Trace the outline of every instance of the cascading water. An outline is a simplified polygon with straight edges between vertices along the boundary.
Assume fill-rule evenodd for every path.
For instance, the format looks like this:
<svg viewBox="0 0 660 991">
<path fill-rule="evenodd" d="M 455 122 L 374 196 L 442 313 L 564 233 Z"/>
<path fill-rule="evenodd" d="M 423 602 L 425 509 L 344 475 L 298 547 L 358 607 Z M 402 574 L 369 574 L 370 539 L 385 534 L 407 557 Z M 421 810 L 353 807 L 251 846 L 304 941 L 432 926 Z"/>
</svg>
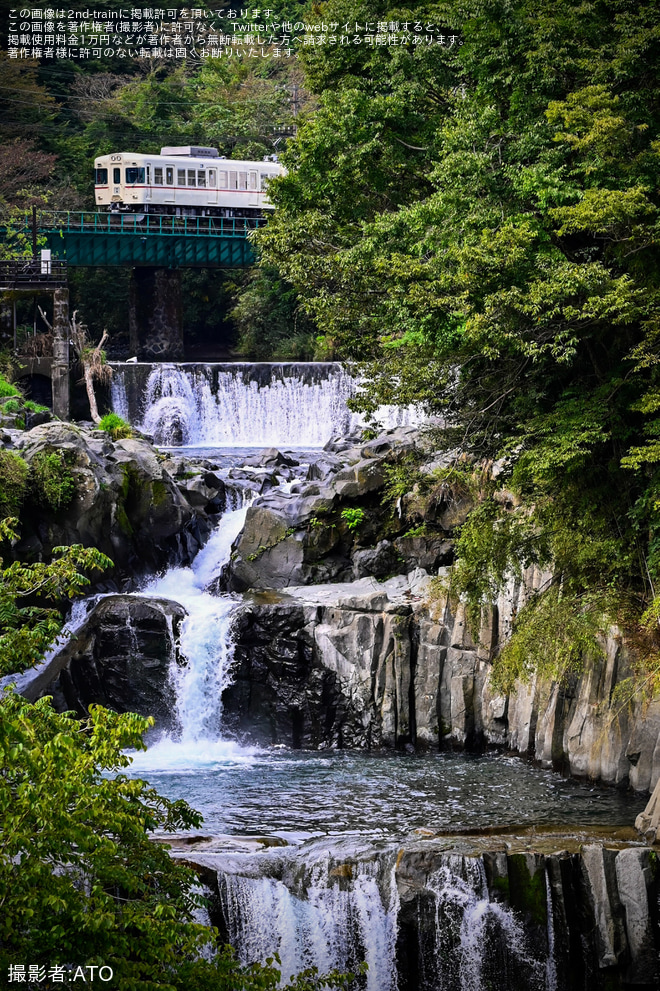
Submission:
<svg viewBox="0 0 660 991">
<path fill-rule="evenodd" d="M 159 768 L 192 765 L 235 757 L 239 759 L 243 752 L 234 742 L 223 740 L 221 735 L 222 693 L 229 683 L 232 658 L 231 623 L 237 600 L 230 596 L 215 596 L 207 589 L 228 560 L 233 541 L 243 527 L 249 503 L 241 493 L 233 495 L 235 503 L 244 502 L 241 506 L 226 511 L 207 543 L 196 557 L 191 567 L 170 569 L 143 588 L 141 594 L 172 599 L 184 606 L 188 614 L 182 625 L 180 637 L 180 650 L 187 663 L 180 665 L 173 659 L 170 675 L 176 699 L 177 734 L 163 737 L 144 754 L 135 755 L 134 766 Z"/>
<path fill-rule="evenodd" d="M 402 848 L 394 837 L 419 826 L 409 805 L 419 805 L 420 815 L 434 817 L 440 804 L 446 820 L 462 792 L 460 779 L 449 785 L 449 768 L 437 758 L 426 784 L 411 772 L 411 754 L 401 781 L 393 761 L 387 769 L 384 802 L 379 787 L 372 792 L 374 770 L 351 765 L 350 798 L 342 800 L 335 780 L 344 776 L 340 755 L 313 763 L 310 757 L 244 748 L 222 735 L 222 693 L 230 682 L 233 656 L 231 629 L 237 598 L 213 595 L 209 590 L 228 558 L 248 511 L 239 494 L 190 568 L 174 568 L 142 589 L 142 594 L 176 599 L 188 611 L 180 632 L 181 665 L 174 655 L 170 671 L 176 702 L 176 730 L 155 741 L 145 753 L 134 754 L 133 772 L 147 775 L 158 790 L 188 800 L 221 826 L 219 832 L 287 837 L 290 847 L 253 853 L 221 853 L 214 858 L 225 933 L 243 962 L 261 961 L 278 953 L 284 981 L 305 968 L 353 970 L 364 960 L 369 970 L 358 986 L 373 991 L 527 991 L 556 991 L 558 984 L 552 899 L 547 880 L 547 929 L 498 901 L 497 889 L 489 894 L 483 857 L 440 854 L 441 869 L 425 867 L 423 853 L 411 885 L 397 873 Z M 355 383 L 341 367 L 270 367 L 256 378 L 243 366 L 131 366 L 114 376 L 113 394 L 116 410 L 167 445 L 317 447 L 356 424 L 344 403 L 355 391 Z M 142 403 L 137 407 L 128 368 L 142 374 Z M 353 806 L 356 798 L 366 809 L 356 822 Z M 503 784 L 507 797 L 517 790 Z"/>
<path fill-rule="evenodd" d="M 529 991 L 549 991 L 548 974 L 548 955 L 544 948 L 537 952 L 531 947 L 529 937 L 520 917 L 514 911 L 490 898 L 483 858 L 447 854 L 441 867 L 427 879 L 426 887 L 432 896 L 433 925 L 424 937 L 424 927 L 420 926 L 419 968 L 420 972 L 419 991 L 484 991 L 495 986 L 505 988 L 524 987 Z"/>
<path fill-rule="evenodd" d="M 223 870 L 219 875 L 219 886 L 229 938 L 244 963 L 262 960 L 277 953 L 281 959 L 283 978 L 314 966 L 323 973 L 331 969 L 355 970 L 364 960 L 368 966 L 366 985 L 367 991 L 397 991 L 396 950 L 398 900 L 395 876 L 396 850 L 389 850 L 362 860 L 346 841 L 344 846 L 350 862 L 341 863 L 336 846 L 330 850 L 324 840 L 292 856 L 283 855 L 262 859 L 257 878 Z"/>
<path fill-rule="evenodd" d="M 155 437 L 156 444 L 225 447 L 273 446 L 322 447 L 332 436 L 343 435 L 364 422 L 349 410 L 345 402 L 357 392 L 358 384 L 341 365 L 311 363 L 286 365 L 185 365 L 161 364 L 152 366 L 128 365 L 115 367 L 112 388 L 113 410 Z M 385 427 L 421 421 L 414 410 L 384 407 L 377 414 L 378 421 Z M 127 385 L 138 376 L 140 398 L 128 399 L 137 390 Z"/>
</svg>

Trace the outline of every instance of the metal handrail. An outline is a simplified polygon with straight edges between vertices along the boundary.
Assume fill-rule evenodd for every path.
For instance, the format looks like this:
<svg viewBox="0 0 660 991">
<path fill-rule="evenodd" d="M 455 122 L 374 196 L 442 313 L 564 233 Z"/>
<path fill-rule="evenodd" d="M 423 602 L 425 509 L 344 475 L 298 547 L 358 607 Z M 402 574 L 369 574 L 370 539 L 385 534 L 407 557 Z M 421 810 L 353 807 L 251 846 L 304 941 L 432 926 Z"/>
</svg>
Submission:
<svg viewBox="0 0 660 991">
<path fill-rule="evenodd" d="M 29 258 L 21 259 L 0 261 L 0 285 L 12 284 L 17 287 L 38 284 L 56 284 L 67 285 L 67 262 L 59 259 L 46 260 Z"/>
<path fill-rule="evenodd" d="M 37 217 L 37 227 L 40 232 L 66 233 L 158 235 L 236 237 L 245 238 L 249 232 L 265 225 L 266 218 L 181 217 L 171 215 L 122 213 L 118 212 L 101 213 L 82 211 L 57 211 L 39 210 Z M 32 229 L 32 217 L 26 213 L 20 232 L 29 233 Z M 16 227 L 12 227 L 12 233 L 18 233 Z"/>
</svg>

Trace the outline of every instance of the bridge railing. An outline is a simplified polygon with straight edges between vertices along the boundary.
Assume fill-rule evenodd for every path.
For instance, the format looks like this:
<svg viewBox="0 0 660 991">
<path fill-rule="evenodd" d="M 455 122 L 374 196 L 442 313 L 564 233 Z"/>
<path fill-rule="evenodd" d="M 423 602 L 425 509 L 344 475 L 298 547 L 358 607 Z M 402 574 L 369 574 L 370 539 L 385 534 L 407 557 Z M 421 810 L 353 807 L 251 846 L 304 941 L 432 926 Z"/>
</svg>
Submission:
<svg viewBox="0 0 660 991">
<path fill-rule="evenodd" d="M 249 231 L 257 229 L 267 223 L 265 218 L 182 217 L 156 214 L 137 214 L 121 212 L 102 213 L 81 211 L 54 211 L 40 210 L 37 215 L 37 227 L 39 231 L 70 233 L 158 235 L 239 237 L 244 238 Z M 22 231 L 28 233 L 33 229 L 32 214 L 26 214 Z"/>
<path fill-rule="evenodd" d="M 0 261 L 0 286 L 4 291 L 13 290 L 27 290 L 41 287 L 49 289 L 65 287 L 67 283 L 67 262 L 59 259 L 38 259 L 27 258 L 23 259 Z"/>
</svg>

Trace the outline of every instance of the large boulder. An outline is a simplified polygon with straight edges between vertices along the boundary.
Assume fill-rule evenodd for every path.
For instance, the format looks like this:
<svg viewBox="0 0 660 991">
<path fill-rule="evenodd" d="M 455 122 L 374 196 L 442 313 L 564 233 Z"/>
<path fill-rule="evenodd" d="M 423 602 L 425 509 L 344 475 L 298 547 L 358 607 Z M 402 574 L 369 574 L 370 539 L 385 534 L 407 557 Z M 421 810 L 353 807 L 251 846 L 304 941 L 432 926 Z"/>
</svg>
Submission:
<svg viewBox="0 0 660 991">
<path fill-rule="evenodd" d="M 155 570 L 173 559 L 188 561 L 198 549 L 209 529 L 183 495 L 165 466 L 164 459 L 147 440 L 139 438 L 113 441 L 103 432 L 64 422 L 53 422 L 40 425 L 22 435 L 19 443 L 20 453 L 29 463 L 39 452 L 59 451 L 64 454 L 75 478 L 75 494 L 69 505 L 56 512 L 42 511 L 34 518 L 26 517 L 22 544 L 17 545 L 16 554 L 23 559 L 48 558 L 54 546 L 78 543 L 96 547 L 112 559 L 118 572 L 142 573 Z"/>
<path fill-rule="evenodd" d="M 72 710 L 83 716 L 91 703 L 100 704 L 120 712 L 131 711 L 144 715 L 153 715 L 161 727 L 171 725 L 175 708 L 174 692 L 170 682 L 171 664 L 180 662 L 177 645 L 179 627 L 187 612 L 182 606 L 168 599 L 129 595 L 106 595 L 94 601 L 89 611 L 73 628 L 70 635 L 59 642 L 37 666 L 23 673 L 4 677 L 0 685 L 14 684 L 17 691 L 32 701 L 46 694 L 52 696 L 59 711 Z"/>
<path fill-rule="evenodd" d="M 374 575 L 378 577 L 406 573 L 422 564 L 436 566 L 447 559 L 450 547 L 441 535 L 424 547 L 413 539 L 404 541 L 401 550 L 390 539 L 399 535 L 404 525 L 383 498 L 383 490 L 387 482 L 387 468 L 425 442 L 424 435 L 412 428 L 396 428 L 365 444 L 346 441 L 333 443 L 323 457 L 310 465 L 305 481 L 291 486 L 289 490 L 275 489 L 260 496 L 249 509 L 244 529 L 237 539 L 224 580 L 228 590 L 237 591 L 350 581 L 355 577 Z"/>
</svg>

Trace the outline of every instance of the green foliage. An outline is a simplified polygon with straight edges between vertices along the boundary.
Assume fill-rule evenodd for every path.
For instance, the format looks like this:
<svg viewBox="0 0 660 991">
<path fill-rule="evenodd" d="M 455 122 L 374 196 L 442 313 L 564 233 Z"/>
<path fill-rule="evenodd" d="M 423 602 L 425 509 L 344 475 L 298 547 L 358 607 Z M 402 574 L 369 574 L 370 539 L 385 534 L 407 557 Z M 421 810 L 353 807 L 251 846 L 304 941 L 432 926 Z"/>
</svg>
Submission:
<svg viewBox="0 0 660 991">
<path fill-rule="evenodd" d="M 0 559 L 0 675 L 8 674 L 24 670 L 37 662 L 62 628 L 63 619 L 58 609 L 40 604 L 44 599 L 59 602 L 83 593 L 90 582 L 83 572 L 106 569 L 113 563 L 95 548 L 84 548 L 80 545 L 53 548 L 53 559 L 50 563 L 40 562 L 25 565 L 17 561 L 7 566 Z M 17 520 L 10 518 L 0 521 L 0 544 L 17 540 Z"/>
<path fill-rule="evenodd" d="M 21 411 L 22 407 L 21 403 L 18 400 L 10 399 L 2 405 L 2 411 L 11 414 L 18 413 Z"/>
<path fill-rule="evenodd" d="M 361 527 L 365 520 L 366 516 L 365 510 L 359 507 L 350 507 L 342 510 L 340 517 L 350 531 L 355 532 Z"/>
<path fill-rule="evenodd" d="M 495 691 L 510 692 L 518 680 L 527 684 L 534 674 L 548 682 L 564 682 L 568 675 L 581 673 L 585 656 L 598 657 L 604 654 L 598 638 L 614 615 L 612 603 L 602 596 L 580 596 L 574 593 L 563 594 L 560 587 L 554 585 L 541 593 L 536 593 L 515 618 L 511 635 L 494 661 L 491 682 Z"/>
<path fill-rule="evenodd" d="M 0 377 L 0 397 L 12 396 L 16 396 L 20 394 L 18 388 L 14 384 L 9 382 L 5 378 Z"/>
<path fill-rule="evenodd" d="M 423 523 L 410 528 L 402 534 L 403 537 L 408 538 L 413 538 L 426 536 L 432 533 L 427 523 Z"/>
<path fill-rule="evenodd" d="M 318 113 L 302 122 L 284 157 L 289 174 L 271 185 L 278 212 L 257 239 L 264 264 L 274 265 L 295 288 L 333 357 L 356 359 L 370 382 L 355 404 L 367 412 L 384 402 L 415 402 L 446 417 L 445 448 L 457 448 L 475 463 L 498 463 L 498 483 L 475 495 L 474 508 L 459 537 L 451 588 L 466 598 L 474 615 L 530 563 L 549 568 L 562 588 L 562 596 L 531 608 L 517 629 L 560 618 L 572 602 L 577 624 L 564 623 L 579 648 L 589 643 L 594 620 L 605 624 L 613 611 L 631 633 L 660 580 L 660 149 L 660 70 L 659 53 L 660 7 L 614 0 L 587 6 L 547 0 L 469 0 L 428 9 L 430 19 L 461 30 L 461 46 L 430 51 L 318 48 L 300 53 L 308 82 L 319 96 Z M 450 479 L 424 479 L 398 465 L 390 471 L 384 498 L 418 522 L 423 508 Z M 323 13 L 339 21 L 352 10 L 346 0 L 329 0 Z M 420 19 L 421 11 L 396 9 L 396 19 Z M 563 647 L 553 663 L 558 671 L 569 662 Z"/>
<path fill-rule="evenodd" d="M 33 458 L 30 465 L 30 481 L 32 485 L 32 497 L 36 503 L 56 511 L 69 505 L 75 493 L 75 479 L 63 452 L 59 451 L 48 452 L 43 451 L 36 454 Z"/>
<path fill-rule="evenodd" d="M 270 266 L 257 266 L 250 274 L 246 287 L 240 292 L 237 302 L 230 314 L 238 331 L 236 352 L 247 359 L 255 361 L 268 360 L 309 360 L 314 357 L 316 346 L 316 328 L 301 306 L 295 289 Z"/>
<path fill-rule="evenodd" d="M 124 771 L 131 761 L 126 749 L 144 749 L 143 734 L 154 720 L 91 706 L 88 719 L 80 722 L 71 713 L 57 714 L 46 697 L 33 704 L 9 691 L 0 702 L 0 970 L 21 959 L 51 967 L 54 962 L 112 967 L 116 986 L 137 991 L 253 991 L 279 988 L 279 972 L 273 961 L 245 969 L 226 947 L 211 961 L 202 958 L 203 950 L 218 937 L 216 932 L 193 921 L 201 899 L 194 893 L 195 873 L 169 856 L 167 847 L 150 838 L 155 830 L 167 833 L 199 827 L 203 819 L 183 801 L 168 801 L 145 782 L 127 777 Z M 345 987 L 348 979 L 336 974 L 323 978 L 310 971 L 287 986 L 298 990 Z"/>
<path fill-rule="evenodd" d="M 23 403 L 25 411 L 36 413 L 43 412 L 49 412 L 49 407 L 36 403 L 32 400 L 28 400 Z"/>
<path fill-rule="evenodd" d="M 98 425 L 98 429 L 105 431 L 115 440 L 131 437 L 133 433 L 131 425 L 116 413 L 108 413 L 103 417 Z"/>
<path fill-rule="evenodd" d="M 407 455 L 401 460 L 393 464 L 384 464 L 383 469 L 385 480 L 382 501 L 384 505 L 390 504 L 395 505 L 403 496 L 412 491 L 413 487 L 420 483 L 422 477 L 419 469 L 418 458 L 414 455 Z"/>
<path fill-rule="evenodd" d="M 17 515 L 26 496 L 29 468 L 24 459 L 12 451 L 0 450 L 0 518 Z"/>
</svg>

